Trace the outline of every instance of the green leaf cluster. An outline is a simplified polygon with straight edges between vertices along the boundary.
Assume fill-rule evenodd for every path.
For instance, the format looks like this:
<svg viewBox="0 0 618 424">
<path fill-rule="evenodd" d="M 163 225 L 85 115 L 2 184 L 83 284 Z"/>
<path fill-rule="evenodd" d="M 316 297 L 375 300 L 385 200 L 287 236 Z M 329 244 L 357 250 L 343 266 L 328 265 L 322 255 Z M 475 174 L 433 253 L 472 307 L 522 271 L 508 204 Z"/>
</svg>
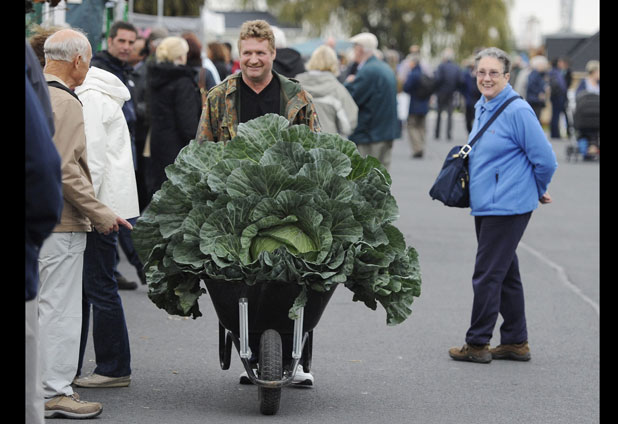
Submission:
<svg viewBox="0 0 618 424">
<path fill-rule="evenodd" d="M 210 142 L 199 144 L 192 140 L 180 153 L 174 163 L 166 168 L 167 179 L 137 222 L 132 237 L 139 255 L 145 265 L 150 299 L 159 307 L 171 314 L 197 317 L 201 315 L 197 298 L 205 292 L 199 280 L 241 281 L 249 285 L 272 282 L 284 282 L 303 286 L 303 290 L 290 309 L 289 316 L 294 318 L 306 299 L 306 290 L 327 291 L 337 284 L 343 284 L 354 293 L 353 298 L 376 310 L 378 303 L 385 309 L 389 326 L 400 323 L 410 315 L 413 298 L 420 295 L 421 278 L 417 251 L 412 247 L 407 247 L 403 235 L 392 223 L 398 218 L 398 207 L 390 191 L 391 177 L 379 161 L 372 157 L 361 158 L 354 143 L 335 134 L 314 133 L 305 125 L 290 126 L 283 116 L 269 114 L 240 125 L 237 136 L 227 144 Z"/>
</svg>

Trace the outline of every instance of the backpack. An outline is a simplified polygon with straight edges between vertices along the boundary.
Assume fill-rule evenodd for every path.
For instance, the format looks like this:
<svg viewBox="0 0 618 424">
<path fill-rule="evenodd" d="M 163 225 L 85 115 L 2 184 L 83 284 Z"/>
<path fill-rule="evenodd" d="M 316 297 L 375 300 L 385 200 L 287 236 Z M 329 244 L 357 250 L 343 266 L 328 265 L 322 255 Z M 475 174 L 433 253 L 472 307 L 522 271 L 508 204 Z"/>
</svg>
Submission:
<svg viewBox="0 0 618 424">
<path fill-rule="evenodd" d="M 414 91 L 414 97 L 420 100 L 426 100 L 430 98 L 434 91 L 435 83 L 435 79 L 432 77 L 422 72 L 420 78 L 419 83 Z"/>
</svg>

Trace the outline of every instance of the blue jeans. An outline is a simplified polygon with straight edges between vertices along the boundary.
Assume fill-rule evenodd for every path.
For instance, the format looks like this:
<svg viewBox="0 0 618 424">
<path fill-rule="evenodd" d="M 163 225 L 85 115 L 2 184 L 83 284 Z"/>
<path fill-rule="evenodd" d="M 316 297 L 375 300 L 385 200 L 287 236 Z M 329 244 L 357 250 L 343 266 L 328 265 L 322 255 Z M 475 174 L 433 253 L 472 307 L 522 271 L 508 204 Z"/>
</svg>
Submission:
<svg viewBox="0 0 618 424">
<path fill-rule="evenodd" d="M 489 343 L 499 314 L 503 316 L 504 321 L 500 328 L 501 344 L 514 344 L 527 341 L 527 330 L 524 306 L 524 293 L 519 271 L 519 267 L 516 249 L 531 216 L 530 212 L 522 215 L 500 216 L 475 216 L 475 225 L 478 244 L 475 267 L 472 280 L 474 295 L 471 323 L 466 335 L 466 343 L 480 345 Z"/>
<path fill-rule="evenodd" d="M 133 243 L 131 236 L 131 231 L 121 225 L 118 237 L 118 242 L 123 251 L 126 256 L 129 263 L 134 266 L 138 273 L 143 270 L 143 266 L 135 249 Z M 126 219 L 132 226 L 136 226 L 137 217 L 135 218 Z M 118 251 L 116 255 L 116 260 L 119 261 L 120 259 Z M 117 273 L 117 263 L 115 267 L 114 265 L 114 269 Z"/>
<path fill-rule="evenodd" d="M 93 317 L 93 340 L 96 364 L 94 373 L 110 377 L 119 377 L 131 375 L 129 338 L 121 299 L 118 293 L 118 286 L 114 274 L 116 263 L 116 253 L 118 236 L 118 232 L 113 232 L 108 235 L 101 234 L 96 231 L 87 233 L 87 245 L 84 253 L 81 340 L 77 375 L 80 375 L 88 337 L 90 310 L 92 305 Z"/>
</svg>

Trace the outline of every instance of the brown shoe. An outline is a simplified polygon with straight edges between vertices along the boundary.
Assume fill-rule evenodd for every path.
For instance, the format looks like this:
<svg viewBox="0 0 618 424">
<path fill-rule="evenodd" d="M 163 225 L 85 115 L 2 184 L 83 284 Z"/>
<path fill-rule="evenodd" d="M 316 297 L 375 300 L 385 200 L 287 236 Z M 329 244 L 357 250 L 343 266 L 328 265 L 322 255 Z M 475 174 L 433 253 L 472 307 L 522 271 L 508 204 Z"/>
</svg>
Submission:
<svg viewBox="0 0 618 424">
<path fill-rule="evenodd" d="M 462 348 L 454 347 L 449 350 L 449 356 L 455 360 L 482 363 L 490 363 L 492 359 L 492 355 L 489 351 L 489 345 L 476 345 L 464 344 Z"/>
<path fill-rule="evenodd" d="M 75 378 L 73 382 L 76 386 L 88 388 L 104 388 L 125 387 L 129 386 L 131 379 L 130 375 L 121 377 L 109 377 L 93 373 L 89 376 Z"/>
<path fill-rule="evenodd" d="M 521 361 L 527 361 L 531 358 L 529 346 L 527 341 L 517 344 L 501 344 L 494 348 L 490 349 L 491 354 L 493 359 L 503 359 Z"/>
<path fill-rule="evenodd" d="M 96 417 L 98 415 L 102 412 L 102 407 L 101 403 L 95 402 L 88 402 L 80 400 L 77 393 L 73 393 L 73 395 L 69 396 L 62 395 L 52 398 L 45 403 L 44 414 L 45 418 L 73 418 L 80 419 Z"/>
</svg>

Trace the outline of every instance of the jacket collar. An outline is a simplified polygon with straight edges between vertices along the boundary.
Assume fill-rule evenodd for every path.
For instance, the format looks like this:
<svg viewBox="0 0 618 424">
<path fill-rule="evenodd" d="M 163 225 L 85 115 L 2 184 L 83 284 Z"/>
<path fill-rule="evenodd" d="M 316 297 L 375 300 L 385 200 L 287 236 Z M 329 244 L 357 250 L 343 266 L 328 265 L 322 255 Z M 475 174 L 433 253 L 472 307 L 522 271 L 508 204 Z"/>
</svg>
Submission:
<svg viewBox="0 0 618 424">
<path fill-rule="evenodd" d="M 494 98 L 489 101 L 484 100 L 486 99 L 482 95 L 475 105 L 476 110 L 480 109 L 481 112 L 489 111 L 493 111 L 495 108 L 500 106 L 506 99 L 511 97 L 514 93 L 514 90 L 510 84 L 511 83 L 507 83 L 503 90 Z"/>
<path fill-rule="evenodd" d="M 48 81 L 55 81 L 59 82 L 68 88 L 69 88 L 67 83 L 57 76 L 53 74 L 48 73 L 44 73 L 45 80 Z"/>
</svg>

